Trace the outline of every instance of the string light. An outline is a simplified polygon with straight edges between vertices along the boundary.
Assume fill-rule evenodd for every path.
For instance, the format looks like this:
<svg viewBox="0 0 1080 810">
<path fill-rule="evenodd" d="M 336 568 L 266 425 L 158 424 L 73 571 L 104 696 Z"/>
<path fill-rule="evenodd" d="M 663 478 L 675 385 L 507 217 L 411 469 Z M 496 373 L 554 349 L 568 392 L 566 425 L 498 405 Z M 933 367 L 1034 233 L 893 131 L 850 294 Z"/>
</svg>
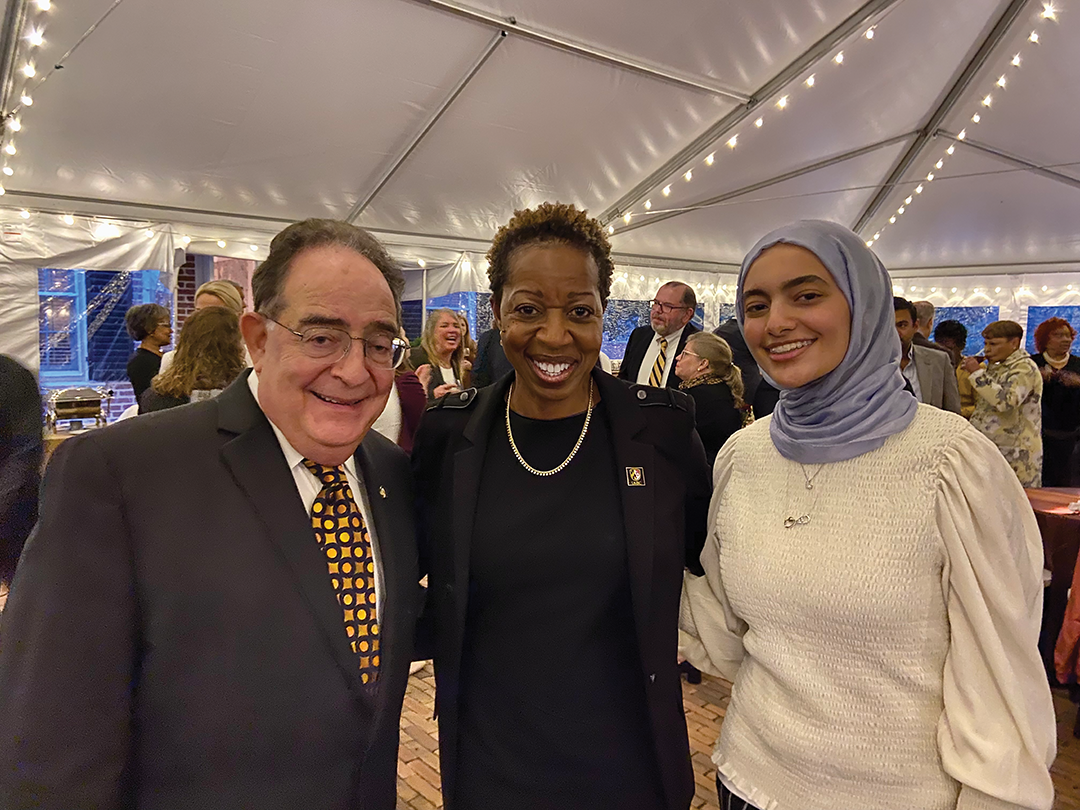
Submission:
<svg viewBox="0 0 1080 810">
<path fill-rule="evenodd" d="M 809 88 L 812 88 L 815 83 L 815 75 L 811 74 L 805 81 L 805 85 Z"/>
<path fill-rule="evenodd" d="M 27 63 L 22 67 L 22 72 L 26 77 L 31 78 L 36 75 L 36 70 L 33 64 Z"/>
<path fill-rule="evenodd" d="M 955 147 L 954 145 L 950 145 L 946 151 L 949 156 L 953 155 L 955 151 Z"/>
<path fill-rule="evenodd" d="M 905 206 L 900 206 L 897 211 L 898 215 L 902 215 L 904 214 L 906 209 Z"/>
<path fill-rule="evenodd" d="M 75 220 L 73 216 L 69 215 L 63 215 L 62 220 L 65 224 L 70 226 L 74 224 Z"/>
<path fill-rule="evenodd" d="M 259 249 L 257 245 L 253 244 L 249 246 L 249 249 L 254 252 L 258 250 Z"/>
<path fill-rule="evenodd" d="M 692 170 L 687 170 L 683 176 L 686 182 L 690 182 L 693 178 Z"/>
<path fill-rule="evenodd" d="M 623 216 L 623 220 L 625 224 L 630 224 L 632 217 L 632 213 L 630 212 L 626 212 Z"/>
<path fill-rule="evenodd" d="M 704 163 L 708 166 L 712 166 L 715 160 L 715 153 L 710 153 L 705 159 Z"/>
<path fill-rule="evenodd" d="M 1044 3 L 1043 11 L 1041 16 L 1045 19 L 1056 20 L 1056 10 L 1051 3 Z"/>
<path fill-rule="evenodd" d="M 27 94 L 23 94 L 20 99 L 22 105 L 27 106 L 33 106 L 33 98 Z"/>
<path fill-rule="evenodd" d="M 992 100 L 992 95 L 989 94 L 984 97 L 982 101 L 982 105 L 989 108 L 992 104 L 993 98 Z"/>
<path fill-rule="evenodd" d="M 13 176 L 14 172 L 13 168 L 9 166 L 4 166 L 3 171 L 4 175 L 9 176 Z"/>
<path fill-rule="evenodd" d="M 1033 43 L 1038 44 L 1039 42 L 1039 36 L 1036 31 L 1032 31 L 1028 39 Z"/>
<path fill-rule="evenodd" d="M 954 287 L 950 289 L 952 293 L 956 293 L 958 288 Z"/>
<path fill-rule="evenodd" d="M 607 228 L 608 235 L 612 235 L 616 232 L 614 226 L 609 224 Z"/>
<path fill-rule="evenodd" d="M 837 53 L 834 58 L 834 62 L 838 65 L 843 64 L 844 60 L 844 54 L 842 50 L 841 52 Z"/>
<path fill-rule="evenodd" d="M 10 155 L 14 155 L 17 153 L 17 149 L 13 143 L 9 142 L 4 148 L 3 150 L 6 154 Z"/>
<path fill-rule="evenodd" d="M 935 176 L 933 172 L 929 172 L 926 178 L 927 182 L 932 182 L 935 178 Z"/>
<path fill-rule="evenodd" d="M 668 185 L 662 189 L 662 194 L 665 196 L 669 196 L 671 193 L 671 187 L 672 186 Z"/>
<path fill-rule="evenodd" d="M 24 209 L 20 211 L 20 216 L 24 219 L 29 219 L 30 217 L 30 211 Z"/>
<path fill-rule="evenodd" d="M 36 0 L 36 3 L 39 9 L 43 11 L 49 11 L 51 8 L 51 0 Z"/>
<path fill-rule="evenodd" d="M 22 128 L 21 121 L 16 118 L 11 118 L 8 123 L 8 127 L 14 132 L 19 132 Z"/>
<path fill-rule="evenodd" d="M 182 244 L 186 246 L 190 244 L 191 240 L 191 238 L 192 237 L 184 235 L 181 240 Z"/>
<path fill-rule="evenodd" d="M 1006 77 L 1003 75 L 999 77 L 996 83 L 998 87 L 1005 88 L 1007 82 Z"/>
<path fill-rule="evenodd" d="M 727 141 L 727 145 L 732 149 L 736 147 L 738 140 L 738 135 L 734 135 Z"/>
<path fill-rule="evenodd" d="M 865 33 L 864 35 L 867 40 L 873 40 L 875 33 L 875 26 L 871 26 Z"/>
<path fill-rule="evenodd" d="M 943 168 L 944 162 L 942 159 L 939 159 L 935 165 L 935 167 L 939 170 Z"/>
<path fill-rule="evenodd" d="M 788 103 L 789 96 L 785 95 L 780 98 L 777 102 L 776 106 L 781 109 L 785 109 Z"/>
<path fill-rule="evenodd" d="M 921 184 L 917 186 L 915 190 L 916 194 L 920 194 L 924 191 L 924 186 Z"/>
<path fill-rule="evenodd" d="M 891 224 L 895 224 L 896 220 L 896 216 L 894 215 L 890 217 L 889 222 Z"/>
<path fill-rule="evenodd" d="M 154 231 L 151 229 L 147 228 L 145 231 L 145 235 L 150 238 L 154 237 Z"/>
<path fill-rule="evenodd" d="M 1016 67 L 1020 67 L 1022 62 L 1020 53 L 1018 53 L 1012 58 L 1011 64 Z"/>
<path fill-rule="evenodd" d="M 216 245 L 220 248 L 225 248 L 227 243 L 223 240 L 218 240 Z"/>
<path fill-rule="evenodd" d="M 762 117 L 757 118 L 754 123 L 755 127 L 760 128 L 763 126 L 764 121 Z"/>
<path fill-rule="evenodd" d="M 957 139 L 961 141 L 965 140 L 966 138 L 966 129 L 964 129 L 957 135 Z"/>
<path fill-rule="evenodd" d="M 426 262 L 427 261 L 422 258 L 418 259 L 417 260 L 417 265 L 422 269 L 426 267 Z M 612 233 L 613 232 L 614 228 L 611 228 Z"/>
<path fill-rule="evenodd" d="M 42 33 L 38 30 L 33 30 L 25 37 L 32 47 L 40 47 L 45 42 Z"/>
</svg>

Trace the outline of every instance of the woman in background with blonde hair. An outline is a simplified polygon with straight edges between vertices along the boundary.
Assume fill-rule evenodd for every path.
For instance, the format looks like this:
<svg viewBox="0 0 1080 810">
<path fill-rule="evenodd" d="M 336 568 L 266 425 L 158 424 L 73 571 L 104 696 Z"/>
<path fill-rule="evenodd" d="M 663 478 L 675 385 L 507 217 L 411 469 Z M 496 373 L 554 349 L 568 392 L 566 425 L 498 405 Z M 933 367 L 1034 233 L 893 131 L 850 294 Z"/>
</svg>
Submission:
<svg viewBox="0 0 1080 810">
<path fill-rule="evenodd" d="M 409 359 L 427 393 L 429 403 L 451 391 L 467 388 L 463 366 L 464 352 L 463 333 L 457 312 L 451 309 L 438 309 L 430 312 L 425 322 L 420 344 L 412 350 Z"/>
<path fill-rule="evenodd" d="M 712 333 L 696 333 L 688 339 L 683 351 L 676 358 L 675 372 L 682 381 L 679 388 L 689 394 L 695 401 L 697 431 L 703 443 L 710 467 L 720 449 L 731 435 L 744 425 L 744 414 L 750 415 L 743 398 L 744 388 L 740 369 L 733 363 L 732 350 L 726 341 Z"/>
<path fill-rule="evenodd" d="M 159 373 L 140 399 L 140 414 L 167 409 L 214 396 L 231 383 L 245 367 L 245 354 L 237 316 L 230 308 L 214 306 L 193 312 L 186 320 L 180 334 L 174 361 L 168 369 Z"/>
<path fill-rule="evenodd" d="M 223 307 L 235 313 L 238 318 L 244 311 L 244 302 L 241 289 L 238 284 L 229 280 L 219 279 L 214 279 L 199 286 L 196 291 L 194 299 L 194 312 L 210 307 Z M 175 360 L 176 348 L 163 354 L 158 374 L 164 374 Z M 244 357 L 245 367 L 251 366 L 251 361 L 244 347 Z"/>
</svg>

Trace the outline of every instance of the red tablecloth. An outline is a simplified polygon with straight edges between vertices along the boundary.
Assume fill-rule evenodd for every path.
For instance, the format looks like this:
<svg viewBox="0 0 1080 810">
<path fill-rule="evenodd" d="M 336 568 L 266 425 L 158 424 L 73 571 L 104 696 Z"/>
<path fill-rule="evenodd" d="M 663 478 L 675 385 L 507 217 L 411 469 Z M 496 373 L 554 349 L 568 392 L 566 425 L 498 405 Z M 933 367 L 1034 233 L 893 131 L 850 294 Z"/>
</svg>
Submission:
<svg viewBox="0 0 1080 810">
<path fill-rule="evenodd" d="M 1055 670 L 1054 658 L 1055 648 L 1063 623 L 1069 598 L 1069 592 L 1080 549 L 1080 515 L 1067 512 L 1068 503 L 1080 500 L 1080 488 L 1043 488 L 1026 490 L 1041 532 L 1044 549 L 1045 565 L 1051 572 L 1051 582 L 1045 593 L 1042 628 L 1038 645 L 1048 672 L 1051 676 Z M 1075 598 L 1080 598 L 1080 594 L 1073 593 Z"/>
</svg>

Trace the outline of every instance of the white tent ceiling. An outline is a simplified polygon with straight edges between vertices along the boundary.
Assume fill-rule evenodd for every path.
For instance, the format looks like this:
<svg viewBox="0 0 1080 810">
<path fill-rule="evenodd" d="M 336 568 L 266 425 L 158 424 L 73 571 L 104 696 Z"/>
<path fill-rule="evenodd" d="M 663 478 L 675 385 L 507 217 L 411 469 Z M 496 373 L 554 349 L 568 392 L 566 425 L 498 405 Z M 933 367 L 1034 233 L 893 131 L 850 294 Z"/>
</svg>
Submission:
<svg viewBox="0 0 1080 810">
<path fill-rule="evenodd" d="M 349 218 L 383 235 L 406 258 L 437 247 L 478 252 L 515 209 L 554 199 L 583 205 L 614 227 L 613 246 L 625 263 L 728 271 L 763 232 L 798 217 L 832 218 L 859 228 L 891 270 L 1080 269 L 1080 46 L 1080 0 L 1057 0 L 1051 19 L 1042 0 L 632 0 L 327 0 L 56 0 L 47 12 L 31 0 L 7 0 L 9 26 L 25 16 L 6 98 L 23 128 L 5 137 L 17 145 L 4 203 L 51 214 L 84 213 L 184 224 L 272 233 L 287 222 L 310 216 Z M 22 36 L 40 28 L 46 42 L 33 50 Z M 46 71 L 100 22 L 51 76 Z M 38 72 L 31 80 L 18 71 L 29 57 Z M 34 105 L 18 108 L 27 87 Z"/>
</svg>

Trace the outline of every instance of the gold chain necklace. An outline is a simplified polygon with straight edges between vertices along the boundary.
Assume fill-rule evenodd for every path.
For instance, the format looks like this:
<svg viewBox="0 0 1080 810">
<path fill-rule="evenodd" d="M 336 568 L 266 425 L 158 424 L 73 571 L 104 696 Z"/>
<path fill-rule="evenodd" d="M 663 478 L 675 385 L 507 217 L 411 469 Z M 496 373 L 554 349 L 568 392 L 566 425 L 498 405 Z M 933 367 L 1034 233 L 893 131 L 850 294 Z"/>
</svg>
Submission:
<svg viewBox="0 0 1080 810">
<path fill-rule="evenodd" d="M 511 385 L 506 401 L 505 422 L 507 434 L 513 453 L 522 466 L 531 474 L 541 477 L 546 477 L 554 475 L 566 468 L 575 456 L 582 444 L 588 429 L 593 411 L 593 387 L 590 379 L 588 402 L 586 416 L 582 431 L 569 455 L 563 462 L 553 469 L 545 471 L 537 470 L 526 462 L 516 444 L 512 433 L 510 415 L 510 402 L 513 391 L 513 382 Z"/>
</svg>

